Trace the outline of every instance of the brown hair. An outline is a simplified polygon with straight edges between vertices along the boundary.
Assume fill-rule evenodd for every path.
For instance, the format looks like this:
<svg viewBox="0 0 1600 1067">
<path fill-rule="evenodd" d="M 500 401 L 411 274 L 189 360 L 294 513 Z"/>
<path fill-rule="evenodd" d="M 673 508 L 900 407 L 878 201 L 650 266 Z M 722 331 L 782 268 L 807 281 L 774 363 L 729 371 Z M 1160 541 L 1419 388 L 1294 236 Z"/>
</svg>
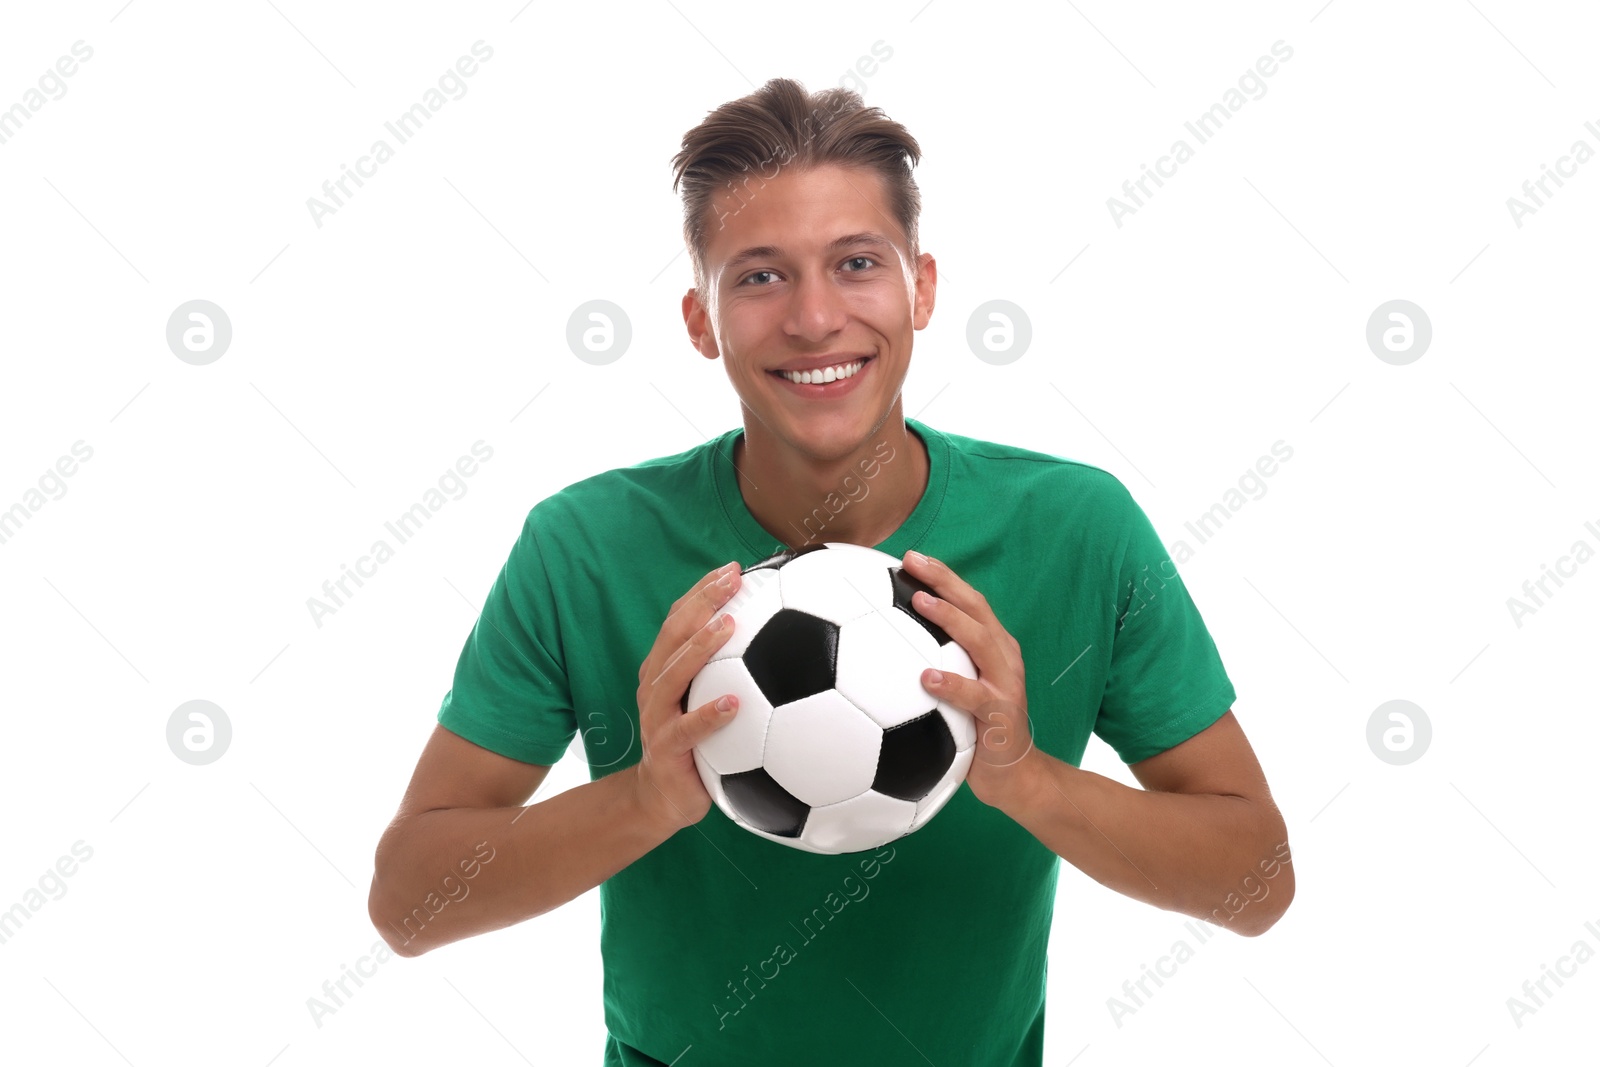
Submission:
<svg viewBox="0 0 1600 1067">
<path fill-rule="evenodd" d="M 705 291 L 705 255 L 710 233 L 727 215 L 713 217 L 712 197 L 721 190 L 738 187 L 741 198 L 751 183 L 773 178 L 785 165 L 803 169 L 825 163 L 873 170 L 883 178 L 891 215 L 905 234 L 913 261 L 918 254 L 919 191 L 910 170 L 920 158 L 920 146 L 907 130 L 876 107 L 866 107 L 858 92 L 840 86 L 810 93 L 793 79 L 775 78 L 751 94 L 722 104 L 683 137 L 681 150 L 673 157 L 674 191 L 681 189 L 684 215 L 683 236 L 692 256 L 696 287 Z"/>
</svg>

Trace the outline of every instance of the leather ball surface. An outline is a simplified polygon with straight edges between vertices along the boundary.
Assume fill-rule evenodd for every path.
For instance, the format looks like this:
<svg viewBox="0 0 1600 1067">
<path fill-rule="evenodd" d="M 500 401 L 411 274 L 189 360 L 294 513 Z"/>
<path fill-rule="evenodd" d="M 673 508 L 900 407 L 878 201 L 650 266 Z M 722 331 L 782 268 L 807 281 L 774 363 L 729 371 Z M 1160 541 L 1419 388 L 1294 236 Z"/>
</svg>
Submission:
<svg viewBox="0 0 1600 1067">
<path fill-rule="evenodd" d="M 744 569 L 741 588 L 724 609 L 735 621 L 734 630 L 691 683 L 683 706 L 696 708 L 730 692 L 740 699 L 734 718 L 693 750 L 696 764 L 715 805 L 735 823 L 769 840 L 815 853 L 838 854 L 873 849 L 923 827 L 954 794 L 966 777 L 975 750 L 976 728 L 971 715 L 934 697 L 921 685 L 921 671 L 931 667 L 975 678 L 977 672 L 965 650 L 911 606 L 914 591 L 933 591 L 903 570 L 897 557 L 860 545 L 828 543 L 780 553 Z"/>
</svg>

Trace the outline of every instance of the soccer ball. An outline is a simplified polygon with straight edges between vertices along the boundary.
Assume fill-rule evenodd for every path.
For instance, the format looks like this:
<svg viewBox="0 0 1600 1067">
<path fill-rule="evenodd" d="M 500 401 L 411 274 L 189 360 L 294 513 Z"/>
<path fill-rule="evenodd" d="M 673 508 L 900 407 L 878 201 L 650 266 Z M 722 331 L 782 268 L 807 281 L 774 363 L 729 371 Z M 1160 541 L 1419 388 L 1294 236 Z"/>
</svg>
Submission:
<svg viewBox="0 0 1600 1067">
<path fill-rule="evenodd" d="M 871 850 L 916 830 L 931 820 L 964 781 L 975 751 L 976 729 L 971 715 L 934 697 L 922 686 L 921 671 L 931 667 L 973 678 L 977 673 L 966 651 L 911 606 L 915 590 L 932 591 L 885 552 L 846 543 L 827 543 L 779 553 L 744 570 L 740 592 L 723 609 L 734 618 L 734 630 L 692 681 L 682 704 L 686 711 L 732 692 L 740 702 L 734 718 L 693 750 L 696 766 L 713 801 L 733 822 L 770 841 L 822 855 Z"/>
</svg>

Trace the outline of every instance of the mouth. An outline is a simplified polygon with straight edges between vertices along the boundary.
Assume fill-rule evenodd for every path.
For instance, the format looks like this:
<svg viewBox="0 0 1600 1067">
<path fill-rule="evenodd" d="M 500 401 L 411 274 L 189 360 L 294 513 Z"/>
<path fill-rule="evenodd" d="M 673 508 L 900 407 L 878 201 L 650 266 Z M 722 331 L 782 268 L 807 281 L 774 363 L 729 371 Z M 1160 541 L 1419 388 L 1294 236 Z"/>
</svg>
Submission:
<svg viewBox="0 0 1600 1067">
<path fill-rule="evenodd" d="M 844 395 L 854 390 L 876 360 L 875 355 L 839 366 L 794 374 L 774 370 L 766 372 L 778 381 L 784 388 L 801 396 L 817 399 L 826 399 Z"/>
</svg>

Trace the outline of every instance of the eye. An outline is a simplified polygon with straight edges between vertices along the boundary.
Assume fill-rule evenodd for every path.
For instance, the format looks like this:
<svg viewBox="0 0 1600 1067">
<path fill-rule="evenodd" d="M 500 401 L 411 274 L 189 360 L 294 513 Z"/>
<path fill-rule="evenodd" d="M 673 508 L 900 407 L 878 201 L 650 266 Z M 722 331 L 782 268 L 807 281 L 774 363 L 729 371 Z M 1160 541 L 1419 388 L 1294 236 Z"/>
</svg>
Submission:
<svg viewBox="0 0 1600 1067">
<path fill-rule="evenodd" d="M 848 263 L 860 262 L 869 266 L 875 265 L 875 261 L 869 257 L 864 255 L 852 257 L 844 262 Z M 849 271 L 852 273 L 859 273 L 863 271 Z"/>
<path fill-rule="evenodd" d="M 741 281 L 739 285 L 747 285 L 755 278 L 761 275 L 774 275 L 775 272 L 768 270 L 762 270 L 754 272 Z M 758 285 L 753 287 L 763 287 Z"/>
</svg>

